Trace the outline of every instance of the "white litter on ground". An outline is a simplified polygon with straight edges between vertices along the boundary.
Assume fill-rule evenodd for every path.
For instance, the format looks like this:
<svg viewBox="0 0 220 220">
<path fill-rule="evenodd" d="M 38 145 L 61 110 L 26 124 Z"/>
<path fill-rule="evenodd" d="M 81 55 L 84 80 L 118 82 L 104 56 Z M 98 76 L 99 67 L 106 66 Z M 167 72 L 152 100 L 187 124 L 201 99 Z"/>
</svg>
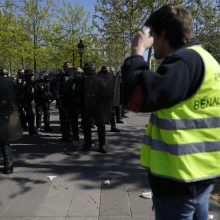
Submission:
<svg viewBox="0 0 220 220">
<path fill-rule="evenodd" d="M 106 180 L 102 183 L 105 185 L 109 185 L 110 184 L 110 180 Z"/>
<path fill-rule="evenodd" d="M 208 215 L 208 220 L 210 220 L 214 219 L 214 215 Z"/>
<path fill-rule="evenodd" d="M 143 198 L 148 199 L 152 199 L 152 192 L 142 192 L 140 196 Z"/>
<path fill-rule="evenodd" d="M 50 180 L 52 181 L 53 179 L 57 177 L 58 176 L 47 176 L 49 179 Z"/>
</svg>

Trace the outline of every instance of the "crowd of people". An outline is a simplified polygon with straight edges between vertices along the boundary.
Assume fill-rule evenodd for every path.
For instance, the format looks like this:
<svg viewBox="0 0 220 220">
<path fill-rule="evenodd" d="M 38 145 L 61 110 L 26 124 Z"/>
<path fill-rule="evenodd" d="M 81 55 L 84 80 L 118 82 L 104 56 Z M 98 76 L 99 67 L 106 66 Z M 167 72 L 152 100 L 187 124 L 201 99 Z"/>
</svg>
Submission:
<svg viewBox="0 0 220 220">
<path fill-rule="evenodd" d="M 40 135 L 40 132 L 52 132 L 53 130 L 50 124 L 50 104 L 55 101 L 55 105 L 59 112 L 61 139 L 62 142 L 80 141 L 79 129 L 82 128 L 84 138 L 83 151 L 90 151 L 94 146 L 94 142 L 92 138 L 92 128 L 97 127 L 98 137 L 98 151 L 102 153 L 107 153 L 105 137 L 106 136 L 105 127 L 106 123 L 111 125 L 111 132 L 120 132 L 115 123 L 123 123 L 123 117 L 126 117 L 122 104 L 121 92 L 122 86 L 120 72 L 116 72 L 112 67 L 106 65 L 101 67 L 101 71 L 97 71 L 94 62 L 86 62 L 82 68 L 78 67 L 74 68 L 71 62 L 65 62 L 62 68 L 55 73 L 51 72 L 43 71 L 35 75 L 32 69 L 18 70 L 16 77 L 10 77 L 4 69 L 0 67 L 0 89 L 5 91 L 1 93 L 0 102 L 6 104 L 1 106 L 1 117 L 5 118 L 4 125 L 6 127 L 0 130 L 4 139 L 0 141 L 4 163 L 4 169 L 5 173 L 9 173 L 13 172 L 13 162 L 10 147 L 10 141 L 15 140 L 22 137 L 22 131 L 27 131 L 30 136 Z M 16 125 L 10 125 L 10 118 L 13 116 L 16 120 Z"/>
</svg>

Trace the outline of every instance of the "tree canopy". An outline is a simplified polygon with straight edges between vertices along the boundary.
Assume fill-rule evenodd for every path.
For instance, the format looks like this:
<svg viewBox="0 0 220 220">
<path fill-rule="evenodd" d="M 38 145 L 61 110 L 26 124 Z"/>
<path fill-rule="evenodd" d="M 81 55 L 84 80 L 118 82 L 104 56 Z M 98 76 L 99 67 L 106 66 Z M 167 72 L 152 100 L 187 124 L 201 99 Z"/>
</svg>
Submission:
<svg viewBox="0 0 220 220">
<path fill-rule="evenodd" d="M 194 31 L 197 37 L 206 48 L 220 61 L 220 4 L 219 0 L 178 0 L 180 1 L 165 0 L 97 0 L 95 6 L 95 12 L 92 14 L 79 4 L 68 3 L 67 1 L 60 0 L 60 4 L 56 5 L 53 0 L 23 0 L 19 1 L 11 0 L 4 0 L 0 5 L 0 64 L 14 75 L 18 69 L 25 68 L 32 68 L 35 72 L 43 70 L 51 70 L 59 68 L 66 61 L 72 61 L 74 66 L 80 66 L 80 58 L 77 46 L 81 38 L 85 47 L 83 57 L 83 61 L 94 61 L 99 68 L 102 65 L 110 65 L 118 69 L 130 52 L 131 41 L 137 31 L 141 30 L 148 16 L 154 11 L 164 4 L 173 3 L 182 4 L 190 10 L 193 16 Z"/>
<path fill-rule="evenodd" d="M 119 64 L 123 61 L 125 57 L 129 55 L 131 40 L 137 31 L 142 29 L 144 23 L 149 15 L 164 4 L 181 4 L 191 11 L 193 18 L 194 30 L 197 37 L 207 50 L 208 49 L 220 62 L 220 0 L 181 0 L 177 1 L 167 0 L 117 0 L 97 0 L 96 9 L 96 24 L 103 38 L 106 38 L 107 52 L 106 60 L 113 65 Z M 117 56 L 117 60 L 113 59 Z"/>
</svg>

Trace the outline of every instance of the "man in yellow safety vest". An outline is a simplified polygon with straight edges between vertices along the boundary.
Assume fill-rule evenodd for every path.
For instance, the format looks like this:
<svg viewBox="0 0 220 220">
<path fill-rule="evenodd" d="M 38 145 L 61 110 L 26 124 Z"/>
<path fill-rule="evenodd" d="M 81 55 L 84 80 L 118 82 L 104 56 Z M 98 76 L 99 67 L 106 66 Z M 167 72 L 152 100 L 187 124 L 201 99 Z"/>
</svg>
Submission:
<svg viewBox="0 0 220 220">
<path fill-rule="evenodd" d="M 179 5 L 165 5 L 150 15 L 145 24 L 146 28 L 135 36 L 132 43 L 131 56 L 126 59 L 122 68 L 122 73 L 124 86 L 125 104 L 130 110 L 138 112 L 151 112 L 150 120 L 145 133 L 141 151 L 141 165 L 148 169 L 150 185 L 153 193 L 153 201 L 157 220 L 187 220 L 191 219 L 202 220 L 208 220 L 208 200 L 214 185 L 214 180 L 220 176 L 220 74 L 220 66 L 210 53 L 205 50 L 195 38 L 192 29 L 192 16 L 186 9 Z M 150 71 L 147 63 L 143 57 L 145 50 L 153 47 L 155 59 L 163 60 L 156 72 Z"/>
</svg>

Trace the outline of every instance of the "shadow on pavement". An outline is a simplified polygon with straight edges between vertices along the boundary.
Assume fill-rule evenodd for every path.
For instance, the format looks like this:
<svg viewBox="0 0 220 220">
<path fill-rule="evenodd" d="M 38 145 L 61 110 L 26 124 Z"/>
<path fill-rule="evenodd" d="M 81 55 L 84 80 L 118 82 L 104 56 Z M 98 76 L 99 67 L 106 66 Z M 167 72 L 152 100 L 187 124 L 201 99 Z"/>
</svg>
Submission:
<svg viewBox="0 0 220 220">
<path fill-rule="evenodd" d="M 98 188 L 101 186 L 96 182 L 108 179 L 112 182 L 107 188 L 116 188 L 121 186 L 125 183 L 134 185 L 138 189 L 148 188 L 147 176 L 145 170 L 139 166 L 140 145 L 144 130 L 144 128 L 137 128 L 130 126 L 127 127 L 124 125 L 120 133 L 106 133 L 108 152 L 107 154 L 101 154 L 95 150 L 86 153 L 81 151 L 80 146 L 76 147 L 72 142 L 64 143 L 60 141 L 60 134 L 59 127 L 54 125 L 59 123 L 59 121 L 53 119 L 52 122 L 53 133 L 42 133 L 38 136 L 32 137 L 25 134 L 22 139 L 11 145 L 12 146 L 15 168 L 14 173 L 8 176 L 4 175 L 0 175 L 0 182 L 7 180 L 17 182 L 21 190 L 15 194 L 9 195 L 13 198 L 21 194 L 27 193 L 30 189 L 38 184 L 43 184 L 49 180 L 42 178 L 51 175 L 62 177 L 68 175 L 69 181 L 80 180 L 86 180 L 93 181 L 95 184 L 86 184 L 80 186 L 83 188 Z M 93 135 L 97 140 L 97 135 Z"/>
</svg>

